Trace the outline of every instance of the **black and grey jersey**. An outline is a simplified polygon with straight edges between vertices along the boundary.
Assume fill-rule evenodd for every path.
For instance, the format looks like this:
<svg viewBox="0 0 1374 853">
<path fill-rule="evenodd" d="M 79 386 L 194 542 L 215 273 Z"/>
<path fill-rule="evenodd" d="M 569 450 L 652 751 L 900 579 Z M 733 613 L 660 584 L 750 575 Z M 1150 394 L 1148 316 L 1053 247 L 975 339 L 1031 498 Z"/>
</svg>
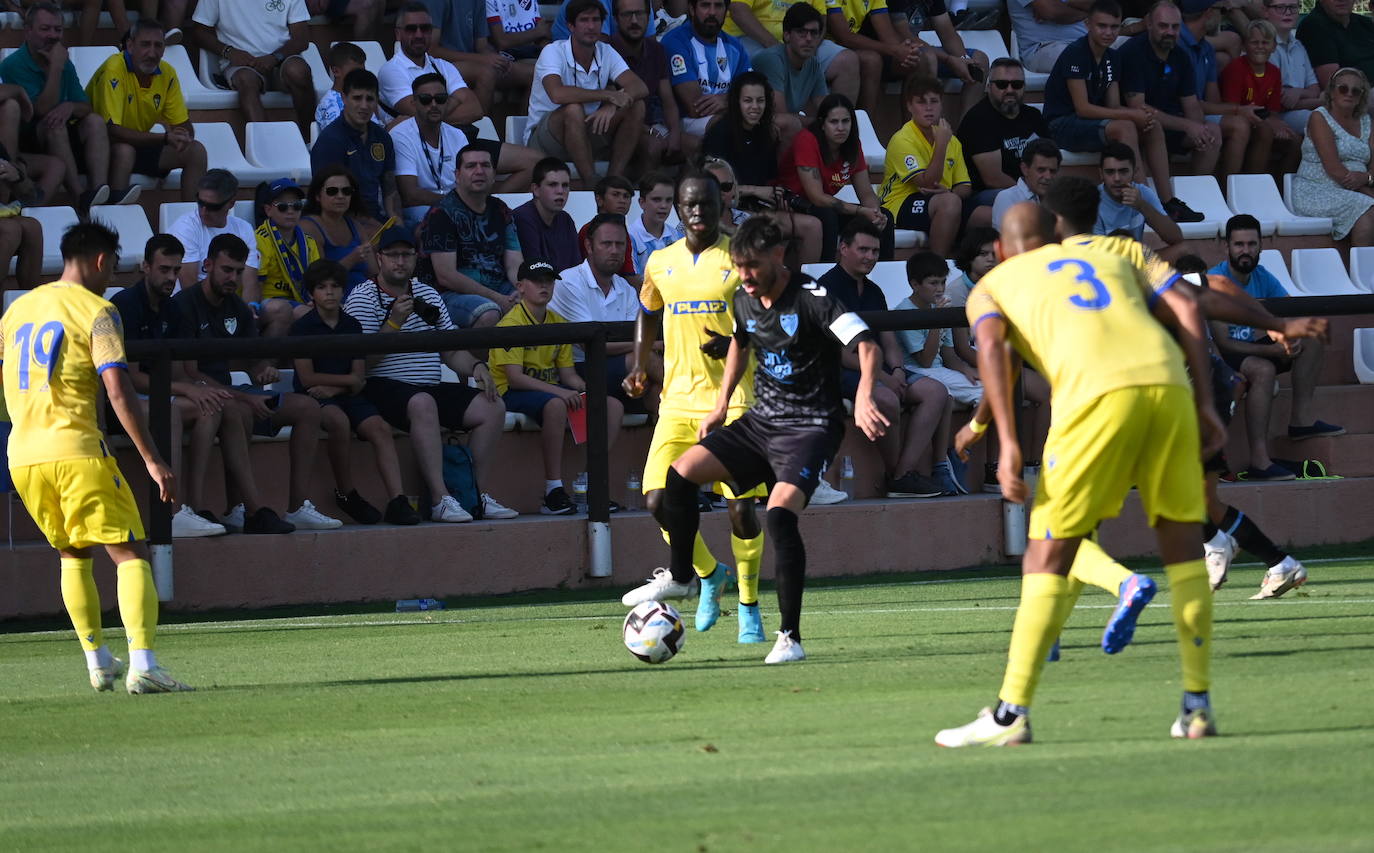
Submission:
<svg viewBox="0 0 1374 853">
<path fill-rule="evenodd" d="M 840 379 L 842 351 L 857 341 L 875 339 L 865 323 L 809 276 L 794 272 L 787 286 L 771 307 L 766 307 L 741 286 L 734 294 L 735 339 L 743 346 L 751 346 L 756 360 L 754 411 L 771 421 L 822 425 L 844 416 Z"/>
</svg>

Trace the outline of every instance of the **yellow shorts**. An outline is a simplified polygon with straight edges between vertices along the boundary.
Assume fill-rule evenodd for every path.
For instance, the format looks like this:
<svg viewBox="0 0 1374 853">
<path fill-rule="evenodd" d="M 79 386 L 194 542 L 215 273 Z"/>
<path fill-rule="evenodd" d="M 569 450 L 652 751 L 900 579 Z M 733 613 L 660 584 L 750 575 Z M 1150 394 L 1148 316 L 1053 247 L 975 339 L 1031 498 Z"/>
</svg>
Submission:
<svg viewBox="0 0 1374 853">
<path fill-rule="evenodd" d="M 143 540 L 145 535 L 137 504 L 128 483 L 119 470 L 114 457 L 88 457 L 35 464 L 11 469 L 16 491 L 31 515 L 52 546 L 60 550 Z"/>
<path fill-rule="evenodd" d="M 644 470 L 642 484 L 644 493 L 665 488 L 668 469 L 682 454 L 698 443 L 698 431 L 701 419 L 676 416 L 661 417 L 656 424 Z M 761 485 L 738 496 L 726 484 L 717 484 L 717 491 L 728 499 L 743 497 L 767 497 L 767 486 Z M 731 411 L 727 418 L 727 423 L 741 416 L 742 411 Z"/>
<path fill-rule="evenodd" d="M 1184 522 L 1203 522 L 1205 511 L 1198 423 L 1191 390 L 1180 386 L 1160 385 L 1123 388 L 1104 394 L 1061 422 L 1053 423 L 1046 441 L 1044 462 L 1029 524 L 1032 539 L 1059 539 L 1086 536 L 1101 520 L 1117 516 L 1132 485 L 1137 486 L 1148 522 L 1153 526 L 1161 519 Z"/>
</svg>

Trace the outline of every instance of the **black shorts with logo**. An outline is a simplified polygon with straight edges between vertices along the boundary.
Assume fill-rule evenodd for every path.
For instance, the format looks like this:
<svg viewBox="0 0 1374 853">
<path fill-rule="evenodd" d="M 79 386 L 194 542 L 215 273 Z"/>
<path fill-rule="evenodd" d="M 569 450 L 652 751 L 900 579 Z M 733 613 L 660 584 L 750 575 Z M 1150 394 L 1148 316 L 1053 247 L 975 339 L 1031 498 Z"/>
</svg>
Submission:
<svg viewBox="0 0 1374 853">
<path fill-rule="evenodd" d="M 742 494 L 764 483 L 770 488 L 777 482 L 791 483 L 801 489 L 809 500 L 817 485 L 820 474 L 838 450 L 844 434 L 843 422 L 837 418 L 825 425 L 807 425 L 779 423 L 765 418 L 750 410 L 728 425 L 709 434 L 700 444 L 720 460 L 730 475 L 729 485 L 736 494 Z"/>
<path fill-rule="evenodd" d="M 929 233 L 931 225 L 930 210 L 930 203 L 933 198 L 933 194 L 917 192 L 904 199 L 895 219 L 895 225 L 897 229 L 918 231 Z"/>
</svg>

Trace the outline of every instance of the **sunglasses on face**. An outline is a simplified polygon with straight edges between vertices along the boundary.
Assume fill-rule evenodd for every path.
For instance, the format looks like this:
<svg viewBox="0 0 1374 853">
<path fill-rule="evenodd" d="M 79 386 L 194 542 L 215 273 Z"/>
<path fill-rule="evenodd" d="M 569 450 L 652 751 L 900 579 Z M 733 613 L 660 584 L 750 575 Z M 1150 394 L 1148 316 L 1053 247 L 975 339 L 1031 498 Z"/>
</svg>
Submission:
<svg viewBox="0 0 1374 853">
<path fill-rule="evenodd" d="M 404 32 L 413 34 L 416 33 L 430 33 L 433 29 L 432 23 L 424 23 L 422 24 L 408 24 L 401 27 Z"/>
<path fill-rule="evenodd" d="M 214 203 L 198 197 L 196 201 L 199 207 L 210 212 L 217 212 L 226 208 L 232 201 L 232 199 L 227 199 L 221 202 Z"/>
<path fill-rule="evenodd" d="M 353 186 L 329 186 L 323 188 L 324 193 L 329 196 L 337 196 L 341 195 L 345 197 L 350 197 L 355 194 Z"/>
<path fill-rule="evenodd" d="M 1335 86 L 1335 91 L 1344 96 L 1364 96 L 1365 90 L 1357 85 L 1353 85 L 1344 83 L 1340 83 Z"/>
<path fill-rule="evenodd" d="M 443 93 L 438 94 L 418 94 L 414 96 L 417 102 L 422 106 L 428 106 L 432 103 L 440 105 L 444 105 L 447 101 L 450 95 Z"/>
<path fill-rule="evenodd" d="M 1010 88 L 1014 90 L 1022 90 L 1025 86 L 1025 80 L 994 80 L 990 82 L 999 89 L 1005 89 Z"/>
<path fill-rule="evenodd" d="M 290 211 L 303 211 L 306 203 L 302 200 L 287 202 L 275 202 L 273 205 L 279 213 L 286 213 Z"/>
</svg>

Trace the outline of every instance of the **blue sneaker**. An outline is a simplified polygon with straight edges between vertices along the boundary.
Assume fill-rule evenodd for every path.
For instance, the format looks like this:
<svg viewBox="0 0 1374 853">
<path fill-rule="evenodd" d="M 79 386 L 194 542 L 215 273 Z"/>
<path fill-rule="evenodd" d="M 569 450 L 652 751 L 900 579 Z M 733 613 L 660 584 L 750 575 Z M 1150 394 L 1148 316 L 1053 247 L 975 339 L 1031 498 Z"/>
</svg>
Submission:
<svg viewBox="0 0 1374 853">
<path fill-rule="evenodd" d="M 742 644 L 761 643 L 766 641 L 761 619 L 760 606 L 756 603 L 751 605 L 740 604 L 738 609 L 739 621 L 739 627 L 738 642 Z"/>
<path fill-rule="evenodd" d="M 1058 662 L 1060 659 L 1060 639 L 1057 637 L 1054 643 L 1047 655 L 1047 662 Z"/>
<path fill-rule="evenodd" d="M 1103 651 L 1107 654 L 1116 654 L 1125 648 L 1132 640 L 1138 617 L 1157 592 L 1158 588 L 1156 582 L 1147 576 L 1135 573 L 1121 585 L 1118 605 L 1110 618 L 1103 635 L 1102 644 Z"/>
<path fill-rule="evenodd" d="M 695 629 L 699 632 L 707 631 L 716 623 L 720 615 L 720 598 L 733 572 L 729 566 L 719 562 L 711 576 L 700 579 L 700 597 L 695 619 Z"/>
</svg>

